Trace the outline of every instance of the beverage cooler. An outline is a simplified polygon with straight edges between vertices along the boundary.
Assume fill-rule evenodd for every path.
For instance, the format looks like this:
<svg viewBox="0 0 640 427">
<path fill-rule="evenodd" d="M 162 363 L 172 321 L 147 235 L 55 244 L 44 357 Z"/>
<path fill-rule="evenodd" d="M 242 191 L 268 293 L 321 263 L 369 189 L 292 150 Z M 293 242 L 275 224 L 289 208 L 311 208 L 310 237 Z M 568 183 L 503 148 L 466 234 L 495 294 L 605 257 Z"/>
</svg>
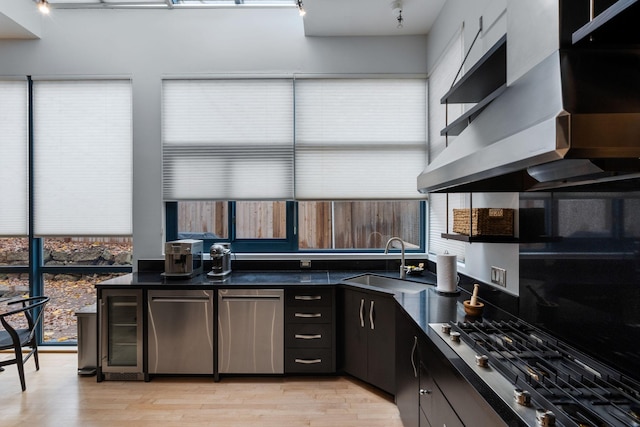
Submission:
<svg viewBox="0 0 640 427">
<path fill-rule="evenodd" d="M 99 352 L 100 356 L 98 376 L 98 381 L 105 380 L 143 380 L 143 362 L 142 305 L 142 290 L 132 290 L 110 289 L 102 291 L 98 304 L 101 333 Z"/>
</svg>

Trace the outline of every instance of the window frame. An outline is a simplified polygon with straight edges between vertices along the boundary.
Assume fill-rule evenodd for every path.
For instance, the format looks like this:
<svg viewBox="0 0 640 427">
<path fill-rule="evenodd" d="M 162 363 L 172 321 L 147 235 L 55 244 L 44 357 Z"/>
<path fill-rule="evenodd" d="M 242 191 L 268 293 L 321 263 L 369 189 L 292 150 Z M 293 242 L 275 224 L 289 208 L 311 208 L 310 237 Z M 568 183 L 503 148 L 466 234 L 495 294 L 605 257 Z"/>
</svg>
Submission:
<svg viewBox="0 0 640 427">
<path fill-rule="evenodd" d="M 231 243 L 234 253 L 294 253 L 307 254 L 314 253 L 327 254 L 346 253 L 353 254 L 362 253 L 367 254 L 384 252 L 383 248 L 362 249 L 299 249 L 298 238 L 298 210 L 297 201 L 287 201 L 286 210 L 287 217 L 286 221 L 287 239 L 236 239 L 235 214 L 236 205 L 234 201 L 227 201 L 229 210 L 228 221 L 229 238 L 207 239 L 203 238 L 203 249 L 206 253 L 214 243 Z M 179 240 L 178 219 L 178 202 L 165 202 L 165 234 L 166 241 Z M 406 249 L 405 253 L 426 253 L 426 224 L 427 204 L 425 200 L 415 200 L 419 202 L 420 218 L 420 241 L 419 248 L 413 249 Z"/>
</svg>

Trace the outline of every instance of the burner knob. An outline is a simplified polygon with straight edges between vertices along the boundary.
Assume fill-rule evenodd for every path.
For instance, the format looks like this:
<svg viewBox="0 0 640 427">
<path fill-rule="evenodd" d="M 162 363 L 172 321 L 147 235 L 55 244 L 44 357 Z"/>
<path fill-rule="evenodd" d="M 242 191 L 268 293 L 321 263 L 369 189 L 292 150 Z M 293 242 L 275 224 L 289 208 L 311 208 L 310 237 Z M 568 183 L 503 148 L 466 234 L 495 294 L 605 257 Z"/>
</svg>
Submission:
<svg viewBox="0 0 640 427">
<path fill-rule="evenodd" d="M 455 342 L 459 342 L 460 340 L 460 333 L 455 331 L 454 331 L 450 333 L 450 337 L 451 341 Z"/>
<path fill-rule="evenodd" d="M 449 324 L 442 324 L 441 329 L 442 333 L 449 335 L 448 334 L 450 333 L 451 329 L 451 325 Z"/>
<path fill-rule="evenodd" d="M 543 427 L 553 427 L 557 424 L 555 423 L 556 419 L 555 414 L 551 411 L 543 409 L 536 409 L 536 418 L 538 422 L 538 426 Z"/>
<path fill-rule="evenodd" d="M 531 402 L 531 397 L 529 392 L 521 390 L 522 389 L 515 389 L 514 394 L 515 400 L 516 398 L 517 403 L 523 406 L 530 406 Z"/>
<path fill-rule="evenodd" d="M 489 360 L 488 356 L 484 355 L 476 355 L 478 354 L 475 355 L 476 365 L 477 365 L 484 368 L 488 367 L 488 360 Z"/>
</svg>

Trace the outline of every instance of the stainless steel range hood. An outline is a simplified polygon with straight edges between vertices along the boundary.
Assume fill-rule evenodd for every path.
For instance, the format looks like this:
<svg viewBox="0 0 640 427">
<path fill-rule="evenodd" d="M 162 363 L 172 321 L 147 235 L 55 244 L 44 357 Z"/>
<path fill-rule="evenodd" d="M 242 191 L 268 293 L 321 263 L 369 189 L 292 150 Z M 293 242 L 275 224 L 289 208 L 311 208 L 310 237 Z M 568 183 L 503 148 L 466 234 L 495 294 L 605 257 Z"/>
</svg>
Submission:
<svg viewBox="0 0 640 427">
<path fill-rule="evenodd" d="M 508 86 L 503 93 L 487 106 L 427 167 L 417 180 L 419 192 L 514 191 L 602 189 L 640 189 L 640 50 L 636 47 L 578 48 L 558 49 Z"/>
</svg>

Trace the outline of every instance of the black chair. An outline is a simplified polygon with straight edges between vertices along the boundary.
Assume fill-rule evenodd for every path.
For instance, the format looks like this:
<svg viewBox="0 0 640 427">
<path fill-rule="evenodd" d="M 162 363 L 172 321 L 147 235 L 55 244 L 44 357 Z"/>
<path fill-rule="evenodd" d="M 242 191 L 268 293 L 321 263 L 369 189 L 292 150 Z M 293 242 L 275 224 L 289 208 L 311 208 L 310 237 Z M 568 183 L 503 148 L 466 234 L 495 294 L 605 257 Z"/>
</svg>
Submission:
<svg viewBox="0 0 640 427">
<path fill-rule="evenodd" d="M 43 315 L 45 305 L 49 302 L 50 298 L 45 296 L 41 296 L 10 301 L 6 305 L 21 304 L 20 308 L 16 309 L 0 314 L 0 321 L 5 330 L 0 330 L 0 350 L 8 350 L 13 349 L 15 354 L 15 358 L 0 361 L 0 367 L 13 364 L 17 365 L 21 383 L 22 391 L 26 390 L 24 371 L 24 364 L 33 354 L 35 363 L 36 370 L 39 370 L 39 366 L 36 336 L 35 338 L 36 327 Z M 23 325 L 18 325 L 16 319 L 20 317 L 20 313 L 24 313 L 27 323 L 26 329 Z M 29 351 L 23 357 L 23 347 L 29 347 Z"/>
</svg>

